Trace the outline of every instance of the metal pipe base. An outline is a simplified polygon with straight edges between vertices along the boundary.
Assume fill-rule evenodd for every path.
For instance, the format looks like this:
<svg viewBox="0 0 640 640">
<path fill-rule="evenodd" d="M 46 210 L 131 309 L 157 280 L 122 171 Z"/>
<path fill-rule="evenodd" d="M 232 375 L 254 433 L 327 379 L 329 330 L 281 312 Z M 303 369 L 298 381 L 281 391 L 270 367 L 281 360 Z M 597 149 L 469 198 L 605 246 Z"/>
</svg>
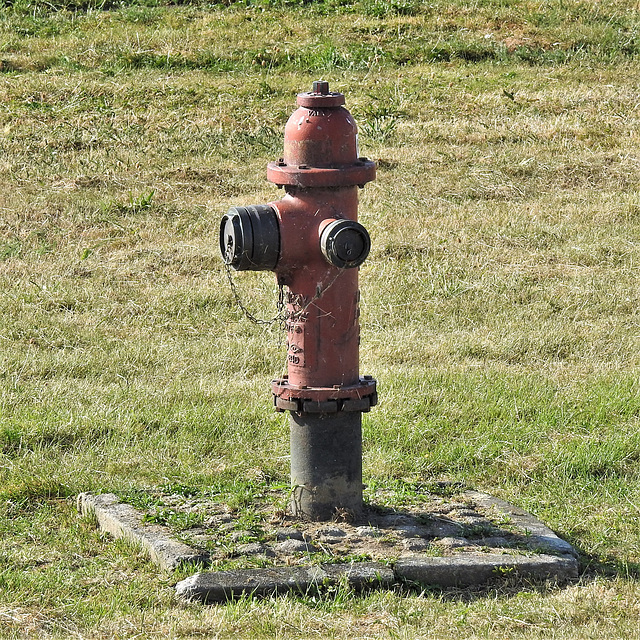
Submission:
<svg viewBox="0 0 640 640">
<path fill-rule="evenodd" d="M 316 521 L 328 520 L 344 511 L 356 518 L 363 510 L 362 460 L 362 440 L 361 413 L 356 411 L 325 414 L 291 413 L 290 428 L 292 497 L 289 505 L 292 515 Z"/>
</svg>

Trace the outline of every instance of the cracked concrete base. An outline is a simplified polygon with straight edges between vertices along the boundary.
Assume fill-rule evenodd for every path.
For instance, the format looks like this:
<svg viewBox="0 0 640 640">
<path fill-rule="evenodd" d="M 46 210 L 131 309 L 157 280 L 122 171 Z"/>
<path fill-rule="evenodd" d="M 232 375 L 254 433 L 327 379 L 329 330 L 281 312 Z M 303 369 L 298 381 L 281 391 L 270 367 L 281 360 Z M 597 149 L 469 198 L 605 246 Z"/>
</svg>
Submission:
<svg viewBox="0 0 640 640">
<path fill-rule="evenodd" d="M 398 559 L 391 567 L 380 563 L 360 563 L 312 566 L 308 567 L 279 567 L 198 573 L 176 584 L 176 593 L 189 600 L 197 600 L 205 603 L 222 602 L 244 594 L 259 596 L 278 594 L 290 591 L 305 593 L 312 589 L 321 589 L 344 581 L 357 590 L 380 588 L 389 588 L 397 584 L 413 583 L 417 585 L 460 588 L 482 585 L 506 579 L 536 582 L 550 580 L 560 583 L 576 578 L 578 574 L 577 561 L 573 558 L 544 555 L 531 556 L 495 554 L 467 554 L 457 557 L 433 557 L 422 555 L 409 556 Z"/>
<path fill-rule="evenodd" d="M 436 504 L 429 510 L 371 511 L 362 523 L 291 523 L 299 527 L 280 528 L 271 532 L 272 541 L 236 545 L 231 556 L 237 558 L 256 556 L 274 566 L 198 573 L 176 584 L 177 593 L 187 599 L 208 602 L 224 601 L 246 593 L 262 596 L 292 591 L 305 592 L 345 582 L 356 589 L 389 587 L 398 583 L 443 587 L 468 587 L 509 580 L 566 582 L 578 577 L 577 555 L 573 547 L 530 514 L 508 503 L 477 491 L 464 491 L 459 502 Z M 94 495 L 85 493 L 78 495 L 78 508 L 83 513 L 94 513 L 100 527 L 116 537 L 126 538 L 141 545 L 161 568 L 170 569 L 189 563 L 206 565 L 215 560 L 209 553 L 176 540 L 168 527 L 143 523 L 144 514 L 131 506 L 120 502 L 114 494 Z M 334 558 L 361 556 L 364 548 L 374 561 L 309 564 L 307 560 L 318 548 L 335 550 Z M 221 518 L 215 514 L 210 518 L 211 526 L 233 541 L 234 533 L 225 533 L 233 523 L 227 513 Z M 198 528 L 192 538 L 195 542 L 208 539 Z M 198 507 L 190 504 L 185 508 L 213 508 L 211 504 Z M 246 532 L 239 531 L 239 543 Z"/>
</svg>

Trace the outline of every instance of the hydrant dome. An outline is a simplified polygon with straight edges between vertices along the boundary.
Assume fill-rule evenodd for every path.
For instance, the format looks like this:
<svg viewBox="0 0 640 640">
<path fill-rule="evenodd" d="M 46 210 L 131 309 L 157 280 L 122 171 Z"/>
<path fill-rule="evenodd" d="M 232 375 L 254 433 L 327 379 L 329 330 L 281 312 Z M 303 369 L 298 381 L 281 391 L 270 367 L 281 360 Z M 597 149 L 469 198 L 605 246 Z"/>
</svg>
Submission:
<svg viewBox="0 0 640 640">
<path fill-rule="evenodd" d="M 306 166 L 310 168 L 339 167 L 352 164 L 357 161 L 358 154 L 357 145 L 357 127 L 350 113 L 344 107 L 316 109 L 300 107 L 291 116 L 285 128 L 284 161 L 287 165 L 298 166 Z"/>
<path fill-rule="evenodd" d="M 344 187 L 356 185 L 361 187 L 368 182 L 375 179 L 376 169 L 375 163 L 358 156 L 357 125 L 348 110 L 343 107 L 345 95 L 329 91 L 327 82 L 316 81 L 311 92 L 298 94 L 297 102 L 299 107 L 289 119 L 285 127 L 284 154 L 278 161 L 269 163 L 267 170 L 267 179 L 277 185 L 304 188 Z"/>
</svg>

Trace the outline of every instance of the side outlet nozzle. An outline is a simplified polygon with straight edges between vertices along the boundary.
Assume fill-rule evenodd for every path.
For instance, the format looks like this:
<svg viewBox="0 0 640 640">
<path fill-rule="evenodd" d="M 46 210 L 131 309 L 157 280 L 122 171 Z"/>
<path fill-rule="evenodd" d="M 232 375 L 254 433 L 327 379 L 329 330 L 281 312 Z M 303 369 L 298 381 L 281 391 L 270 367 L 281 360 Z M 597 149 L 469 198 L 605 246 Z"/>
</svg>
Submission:
<svg viewBox="0 0 640 640">
<path fill-rule="evenodd" d="M 371 246 L 371 242 L 369 234 L 364 226 L 357 222 L 345 219 L 336 219 L 325 226 L 322 230 L 320 238 L 321 251 L 328 262 L 339 268 L 354 268 L 360 266 L 368 256 Z"/>
<path fill-rule="evenodd" d="M 236 270 L 274 270 L 277 264 L 280 252 L 280 236 L 278 219 L 275 209 L 268 205 L 254 205 L 243 207 L 232 207 L 222 219 L 220 229 L 220 249 L 224 262 Z"/>
</svg>

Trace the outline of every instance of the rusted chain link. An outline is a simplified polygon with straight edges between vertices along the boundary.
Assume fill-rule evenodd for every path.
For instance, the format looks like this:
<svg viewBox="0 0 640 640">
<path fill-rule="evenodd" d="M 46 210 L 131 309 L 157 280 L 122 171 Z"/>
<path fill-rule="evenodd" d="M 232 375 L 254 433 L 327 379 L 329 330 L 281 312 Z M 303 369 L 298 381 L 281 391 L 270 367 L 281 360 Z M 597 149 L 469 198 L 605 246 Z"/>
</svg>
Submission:
<svg viewBox="0 0 640 640">
<path fill-rule="evenodd" d="M 283 327 L 287 320 L 291 319 L 295 320 L 303 315 L 312 304 L 317 300 L 335 283 L 338 278 L 344 271 L 344 269 L 340 269 L 333 279 L 328 283 L 326 287 L 318 286 L 317 290 L 315 295 L 299 309 L 293 313 L 285 310 L 285 298 L 284 285 L 280 284 L 278 286 L 277 314 L 272 319 L 261 319 L 257 318 L 247 309 L 240 296 L 232 276 L 232 271 L 230 265 L 226 263 L 224 265 L 229 284 L 236 303 L 248 320 L 257 325 L 269 326 L 279 322 Z"/>
<path fill-rule="evenodd" d="M 285 310 L 284 295 L 284 285 L 279 285 L 278 288 L 277 314 L 271 319 L 261 319 L 257 318 L 247 309 L 240 296 L 232 276 L 231 267 L 225 263 L 225 269 L 230 287 L 236 303 L 248 320 L 257 325 L 268 326 L 272 325 L 278 322 L 283 325 L 287 318 Z"/>
</svg>

